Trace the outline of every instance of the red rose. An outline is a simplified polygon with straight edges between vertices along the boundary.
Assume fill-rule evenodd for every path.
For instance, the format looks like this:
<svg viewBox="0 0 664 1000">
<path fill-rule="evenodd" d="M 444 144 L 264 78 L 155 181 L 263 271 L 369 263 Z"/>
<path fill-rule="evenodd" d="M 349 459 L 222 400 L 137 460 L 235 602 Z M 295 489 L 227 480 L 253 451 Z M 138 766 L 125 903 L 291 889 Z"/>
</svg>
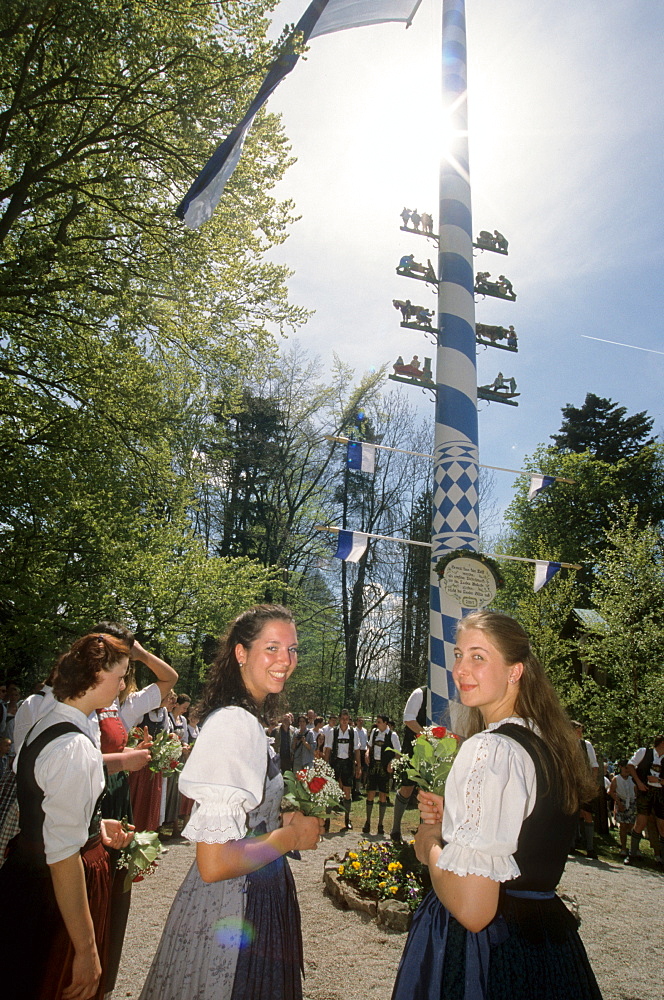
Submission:
<svg viewBox="0 0 664 1000">
<path fill-rule="evenodd" d="M 144 876 L 142 875 L 136 875 L 132 880 L 133 884 L 144 880 Z"/>
<path fill-rule="evenodd" d="M 324 788 L 327 783 L 326 779 L 320 776 L 316 776 L 308 783 L 308 787 L 311 793 L 315 793 L 319 792 Z"/>
<path fill-rule="evenodd" d="M 174 759 L 170 761 L 170 769 L 174 769 L 178 767 L 179 761 L 175 759 Z"/>
<path fill-rule="evenodd" d="M 432 730 L 432 734 L 435 738 L 440 739 L 445 737 L 447 732 L 446 727 L 434 727 Z"/>
</svg>

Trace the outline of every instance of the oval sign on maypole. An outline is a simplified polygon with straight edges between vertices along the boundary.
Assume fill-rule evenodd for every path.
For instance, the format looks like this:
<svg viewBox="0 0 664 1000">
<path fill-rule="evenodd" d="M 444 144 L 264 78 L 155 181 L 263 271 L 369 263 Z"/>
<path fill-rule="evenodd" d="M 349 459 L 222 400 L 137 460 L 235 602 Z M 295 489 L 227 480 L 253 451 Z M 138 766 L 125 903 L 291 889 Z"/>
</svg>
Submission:
<svg viewBox="0 0 664 1000">
<path fill-rule="evenodd" d="M 440 585 L 448 597 L 457 602 L 462 609 L 470 609 L 475 610 L 488 606 L 496 595 L 496 581 L 490 568 L 478 560 L 460 557 L 448 563 L 442 576 Z"/>
</svg>

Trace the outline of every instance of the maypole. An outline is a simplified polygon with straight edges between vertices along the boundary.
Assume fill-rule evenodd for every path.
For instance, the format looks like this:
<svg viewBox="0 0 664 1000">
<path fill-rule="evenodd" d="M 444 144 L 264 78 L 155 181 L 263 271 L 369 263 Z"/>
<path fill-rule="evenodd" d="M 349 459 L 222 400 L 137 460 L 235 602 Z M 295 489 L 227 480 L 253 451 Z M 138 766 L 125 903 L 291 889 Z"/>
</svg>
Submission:
<svg viewBox="0 0 664 1000">
<path fill-rule="evenodd" d="M 478 430 L 473 248 L 468 142 L 466 36 L 464 0 L 443 0 L 442 47 L 443 83 L 443 111 L 450 137 L 441 159 L 439 197 L 438 338 L 437 344 L 432 551 L 430 586 L 430 617 L 429 716 L 438 724 L 449 724 L 449 705 L 456 695 L 452 675 L 455 624 L 462 613 L 462 607 L 442 589 L 435 567 L 438 560 L 452 549 L 478 550 Z"/>
</svg>

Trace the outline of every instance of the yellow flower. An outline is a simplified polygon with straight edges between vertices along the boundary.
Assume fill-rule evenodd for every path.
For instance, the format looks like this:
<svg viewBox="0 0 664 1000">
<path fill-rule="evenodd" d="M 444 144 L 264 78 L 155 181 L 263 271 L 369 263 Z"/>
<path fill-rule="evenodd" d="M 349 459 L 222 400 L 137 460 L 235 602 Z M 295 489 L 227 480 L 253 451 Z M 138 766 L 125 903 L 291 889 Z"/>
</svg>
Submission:
<svg viewBox="0 0 664 1000">
<path fill-rule="evenodd" d="M 361 866 L 359 861 L 353 861 L 352 863 L 352 867 L 356 870 L 360 869 Z"/>
<path fill-rule="evenodd" d="M 358 859 L 358 854 L 355 852 L 351 851 L 348 855 L 349 859 L 354 860 Z"/>
<path fill-rule="evenodd" d="M 338 869 L 338 874 L 343 876 L 345 869 L 344 865 L 340 865 Z"/>
<path fill-rule="evenodd" d="M 388 871 L 393 872 L 398 871 L 402 869 L 402 863 L 396 861 L 388 863 Z"/>
<path fill-rule="evenodd" d="M 382 889 L 386 887 L 387 883 L 384 881 L 382 881 L 378 883 L 378 887 Z"/>
<path fill-rule="evenodd" d="M 392 885 L 391 887 L 390 885 L 389 891 L 393 893 L 393 894 L 397 892 L 398 890 L 398 886 L 394 885 Z"/>
</svg>

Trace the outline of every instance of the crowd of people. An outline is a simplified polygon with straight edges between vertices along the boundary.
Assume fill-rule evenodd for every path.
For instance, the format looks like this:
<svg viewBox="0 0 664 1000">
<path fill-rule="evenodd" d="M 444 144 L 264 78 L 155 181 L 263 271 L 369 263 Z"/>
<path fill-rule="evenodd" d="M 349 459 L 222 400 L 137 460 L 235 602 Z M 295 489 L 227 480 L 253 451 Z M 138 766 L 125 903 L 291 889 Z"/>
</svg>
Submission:
<svg viewBox="0 0 664 1000">
<path fill-rule="evenodd" d="M 395 755 L 408 751 L 426 723 L 425 688 L 415 689 L 405 706 L 402 743 L 393 720 L 380 713 L 368 728 L 345 708 L 327 719 L 312 709 L 298 716 L 278 713 L 283 688 L 297 664 L 297 631 L 290 610 L 277 605 L 259 605 L 239 615 L 223 637 L 198 707 L 183 693 L 176 694 L 177 673 L 168 663 L 146 650 L 122 624 L 100 622 L 61 656 L 46 682 L 22 702 L 17 684 L 8 683 L 0 707 L 0 826 L 6 845 L 0 869 L 0 892 L 15 901 L 12 918 L 0 939 L 0 958 L 6 995 L 45 1000 L 102 1000 L 114 990 L 131 896 L 118 860 L 137 830 L 159 830 L 162 837 L 183 835 L 195 845 L 195 861 L 175 897 L 140 1000 L 301 1000 L 303 955 L 299 908 L 287 856 L 316 847 L 330 820 L 281 810 L 284 771 L 304 769 L 319 757 L 331 765 L 343 794 L 343 829 L 352 829 L 351 802 L 366 796 L 364 834 L 371 834 L 375 797 L 378 792 L 378 836 L 385 836 L 385 812 L 395 794 L 391 839 L 400 842 L 403 816 L 415 787 L 392 779 Z M 569 723 L 519 624 L 494 612 L 474 612 L 458 624 L 454 680 L 470 721 L 442 798 L 419 790 L 420 822 L 415 839 L 417 858 L 428 868 L 433 889 L 416 912 L 396 977 L 392 1000 L 512 1000 L 602 1000 L 573 919 L 555 893 L 567 857 L 580 838 L 593 858 L 593 812 L 597 789 L 597 759 L 578 722 Z M 607 781 L 626 864 L 637 861 L 641 836 L 652 814 L 664 846 L 663 735 L 621 762 Z M 174 743 L 184 764 L 181 773 L 161 773 L 151 765 L 161 733 Z M 139 690 L 134 677 L 138 661 L 153 674 L 153 682 Z M 28 965 L 14 961 L 29 939 L 35 948 Z"/>
</svg>

